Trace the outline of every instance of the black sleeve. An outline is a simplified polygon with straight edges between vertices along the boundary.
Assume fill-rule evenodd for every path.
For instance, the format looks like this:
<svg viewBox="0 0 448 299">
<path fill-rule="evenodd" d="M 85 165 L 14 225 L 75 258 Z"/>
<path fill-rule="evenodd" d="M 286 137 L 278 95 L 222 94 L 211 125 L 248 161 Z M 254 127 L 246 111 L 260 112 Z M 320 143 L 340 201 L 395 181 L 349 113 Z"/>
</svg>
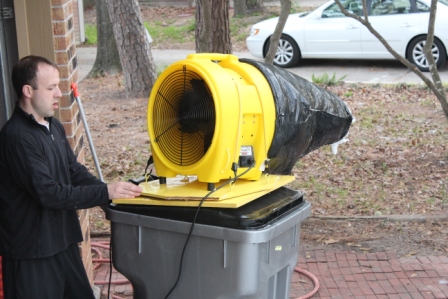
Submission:
<svg viewBox="0 0 448 299">
<path fill-rule="evenodd" d="M 81 209 L 108 204 L 109 201 L 108 196 L 107 185 L 103 183 L 90 174 L 84 166 L 78 163 L 71 149 L 60 152 L 62 146 L 57 147 L 49 141 L 42 141 L 42 136 L 37 136 L 31 132 L 22 132 L 19 139 L 8 146 L 13 154 L 10 162 L 12 167 L 16 167 L 15 176 L 14 181 L 18 183 L 31 194 L 32 199 L 36 200 L 41 206 L 56 209 Z M 63 137 L 59 136 L 63 143 L 65 138 L 65 148 L 70 148 L 64 133 Z"/>
</svg>

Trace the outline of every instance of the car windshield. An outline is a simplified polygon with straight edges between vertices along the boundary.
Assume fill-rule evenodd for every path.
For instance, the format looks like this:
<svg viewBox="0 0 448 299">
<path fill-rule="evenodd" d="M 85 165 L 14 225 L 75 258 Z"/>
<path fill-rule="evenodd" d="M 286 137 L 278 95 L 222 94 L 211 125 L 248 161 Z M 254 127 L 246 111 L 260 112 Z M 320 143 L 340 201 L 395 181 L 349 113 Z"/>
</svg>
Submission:
<svg viewBox="0 0 448 299">
<path fill-rule="evenodd" d="M 369 15 L 374 16 L 379 16 L 401 14 L 407 14 L 411 12 L 412 7 L 411 0 L 372 0 L 370 3 Z M 363 16 L 363 11 L 362 0 L 345 0 L 341 2 L 342 6 L 348 11 L 359 16 Z M 322 18 L 340 18 L 345 16 L 341 11 L 339 7 L 335 2 L 322 11 Z M 426 4 L 418 0 L 415 1 L 418 12 L 430 12 L 430 7 Z M 448 5 L 448 0 L 437 0 L 444 5 Z"/>
<path fill-rule="evenodd" d="M 345 16 L 341 11 L 337 3 L 334 3 L 328 7 L 323 11 L 322 16 L 324 18 L 334 18 L 345 17 Z M 358 0 L 354 0 L 356 1 L 341 1 L 342 6 L 347 10 L 350 12 L 360 15 L 362 11 L 362 1 Z"/>
</svg>

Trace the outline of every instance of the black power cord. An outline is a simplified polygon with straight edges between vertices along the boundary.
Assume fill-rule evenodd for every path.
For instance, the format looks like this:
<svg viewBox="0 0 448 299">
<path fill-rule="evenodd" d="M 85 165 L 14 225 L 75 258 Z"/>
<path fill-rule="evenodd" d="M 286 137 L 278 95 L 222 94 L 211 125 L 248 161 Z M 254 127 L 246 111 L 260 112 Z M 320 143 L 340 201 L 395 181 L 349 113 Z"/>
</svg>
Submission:
<svg viewBox="0 0 448 299">
<path fill-rule="evenodd" d="M 222 184 L 218 187 L 206 194 L 201 200 L 198 206 L 192 223 L 190 229 L 188 236 L 183 248 L 180 262 L 178 276 L 176 280 L 176 281 L 171 289 L 165 297 L 165 299 L 167 299 L 176 287 L 180 279 L 182 271 L 182 266 L 185 253 L 188 244 L 194 228 L 198 214 L 203 203 L 210 195 L 222 188 L 230 183 L 234 183 L 239 178 L 245 174 L 252 169 L 255 165 L 255 160 L 250 167 L 239 175 L 236 175 L 237 169 L 233 167 L 234 168 L 232 168 L 235 174 L 235 177 L 228 180 Z"/>
<path fill-rule="evenodd" d="M 148 173 L 148 167 L 154 163 L 154 160 L 152 156 L 152 154 L 148 159 L 145 169 L 143 179 L 134 180 L 128 180 L 132 183 L 133 183 L 138 186 L 141 181 L 141 180 L 144 181 L 150 179 L 150 180 L 154 180 L 155 178 L 152 174 L 152 170 Z M 109 247 L 109 276 L 108 289 L 108 293 L 107 298 L 110 298 L 110 293 L 112 281 L 113 262 L 112 253 L 112 245 L 113 243 L 112 238 L 113 234 L 111 232 Z"/>
</svg>

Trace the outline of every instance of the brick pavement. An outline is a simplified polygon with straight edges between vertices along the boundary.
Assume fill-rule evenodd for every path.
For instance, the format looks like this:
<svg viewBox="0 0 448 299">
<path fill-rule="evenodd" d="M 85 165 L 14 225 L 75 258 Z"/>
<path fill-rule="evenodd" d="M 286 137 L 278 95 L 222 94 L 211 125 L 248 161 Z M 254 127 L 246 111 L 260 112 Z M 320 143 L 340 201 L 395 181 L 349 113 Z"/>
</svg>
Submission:
<svg viewBox="0 0 448 299">
<path fill-rule="evenodd" d="M 386 252 L 361 254 L 357 253 L 316 250 L 302 253 L 299 258 L 298 267 L 311 273 L 318 279 L 320 286 L 317 293 L 309 298 L 335 299 L 448 299 L 448 257 L 444 256 L 414 257 L 398 258 L 394 252 Z M 296 294 L 294 290 L 300 290 L 296 283 L 301 279 L 299 273 L 293 273 L 291 297 L 298 297 L 303 294 Z"/>
<path fill-rule="evenodd" d="M 367 253 L 363 254 L 348 252 L 337 252 L 320 249 L 311 251 L 301 252 L 297 266 L 313 274 L 319 281 L 319 289 L 310 299 L 412 299 L 448 299 L 448 256 L 410 257 L 398 258 L 394 252 Z M 305 295 L 314 288 L 307 276 L 295 271 L 292 277 L 290 298 L 299 298 Z M 111 284 L 111 294 L 117 299 L 121 298 L 132 299 L 132 285 L 120 284 Z M 102 264 L 95 271 L 95 281 L 103 282 L 109 279 L 109 264 Z M 118 282 L 125 279 L 122 275 L 113 270 L 112 280 Z M 96 285 L 102 289 L 102 299 L 107 297 L 108 285 Z"/>
<path fill-rule="evenodd" d="M 122 298 L 131 299 L 133 292 L 132 286 L 123 275 L 119 273 L 113 268 L 111 280 L 112 282 L 110 286 L 110 293 L 113 299 L 118 299 Z M 109 283 L 110 263 L 101 263 L 99 267 L 95 269 L 94 274 L 94 281 L 96 286 L 100 288 L 101 292 L 101 298 L 106 298 L 109 290 Z"/>
</svg>

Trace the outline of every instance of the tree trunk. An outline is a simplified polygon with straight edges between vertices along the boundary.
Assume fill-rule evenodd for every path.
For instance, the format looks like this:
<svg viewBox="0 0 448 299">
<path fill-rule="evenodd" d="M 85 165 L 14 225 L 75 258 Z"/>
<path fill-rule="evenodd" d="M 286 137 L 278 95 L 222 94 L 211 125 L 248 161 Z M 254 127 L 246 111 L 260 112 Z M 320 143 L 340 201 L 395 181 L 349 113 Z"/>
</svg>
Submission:
<svg viewBox="0 0 448 299">
<path fill-rule="evenodd" d="M 196 39 L 196 53 L 219 53 L 228 54 L 232 53 L 232 48 L 230 32 L 229 11 L 229 0 L 197 0 L 196 17 L 196 25 L 195 29 Z"/>
<path fill-rule="evenodd" d="M 232 47 L 230 31 L 229 10 L 229 0 L 212 0 L 212 27 L 210 39 L 210 49 L 212 53 L 232 54 Z"/>
<path fill-rule="evenodd" d="M 140 11 L 138 0 L 106 0 L 110 17 L 113 25 L 114 34 L 117 45 L 124 74 L 127 94 L 131 97 L 148 97 L 157 77 L 156 69 L 152 55 L 148 38 L 148 34 L 143 24 Z"/>
<path fill-rule="evenodd" d="M 211 29 L 212 25 L 211 18 L 211 5 L 210 0 L 197 0 L 196 13 L 196 24 L 195 28 L 196 46 L 196 53 L 206 53 L 210 52 L 209 43 Z"/>
<path fill-rule="evenodd" d="M 115 39 L 109 37 L 113 36 L 113 30 L 108 11 L 106 0 L 96 0 L 95 3 L 96 7 L 97 25 L 97 50 L 96 59 L 92 69 L 87 76 L 88 78 L 108 74 L 114 75 L 122 71 L 120 59 Z"/>
<path fill-rule="evenodd" d="M 262 13 L 264 12 L 263 0 L 246 0 L 246 4 L 247 14 Z"/>
<path fill-rule="evenodd" d="M 265 58 L 265 62 L 269 64 L 272 64 L 276 54 L 278 47 L 279 40 L 282 34 L 283 29 L 287 20 L 291 7 L 291 0 L 280 0 L 281 4 L 281 10 L 278 23 L 277 24 L 275 30 L 273 34 L 270 38 L 270 44 L 268 52 Z"/>
</svg>

